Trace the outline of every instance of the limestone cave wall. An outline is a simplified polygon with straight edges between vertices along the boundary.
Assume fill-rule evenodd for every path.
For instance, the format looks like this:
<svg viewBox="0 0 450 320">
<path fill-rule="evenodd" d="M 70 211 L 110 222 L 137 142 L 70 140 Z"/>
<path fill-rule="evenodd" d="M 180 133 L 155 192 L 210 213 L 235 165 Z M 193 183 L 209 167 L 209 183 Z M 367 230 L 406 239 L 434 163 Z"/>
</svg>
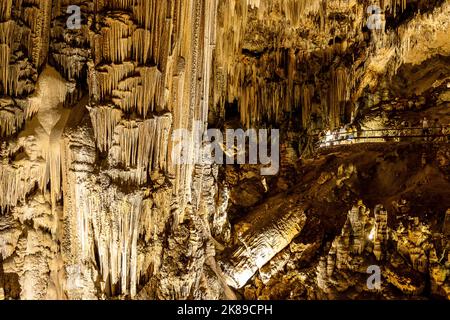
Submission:
<svg viewBox="0 0 450 320">
<path fill-rule="evenodd" d="M 405 120 L 418 126 L 424 115 L 448 126 L 450 97 L 449 38 L 450 0 L 439 0 L 0 0 L 0 299 L 373 299 L 450 297 L 450 189 L 448 132 L 438 132 L 435 142 L 422 139 L 347 146 L 331 150 L 317 148 L 317 133 L 353 125 L 361 130 L 399 128 Z M 193 161 L 210 146 L 198 143 L 195 132 L 210 129 L 280 129 L 280 170 L 275 176 L 260 175 L 261 164 L 225 164 Z M 375 290 L 366 287 L 367 267 L 377 265 L 382 271 L 383 284 Z M 367 25 L 376 7 L 384 14 L 375 29 Z M 183 129 L 183 162 L 173 132 Z"/>
</svg>

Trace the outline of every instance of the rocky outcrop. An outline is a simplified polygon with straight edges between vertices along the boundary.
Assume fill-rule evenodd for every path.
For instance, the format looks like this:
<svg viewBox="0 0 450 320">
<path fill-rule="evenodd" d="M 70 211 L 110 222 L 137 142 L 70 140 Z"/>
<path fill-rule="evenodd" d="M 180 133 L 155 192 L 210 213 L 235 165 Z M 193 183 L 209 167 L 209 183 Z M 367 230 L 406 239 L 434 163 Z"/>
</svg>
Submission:
<svg viewBox="0 0 450 320">
<path fill-rule="evenodd" d="M 259 272 L 251 277 L 240 292 L 245 298 L 276 299 L 378 299 L 438 297 L 448 298 L 448 237 L 443 233 L 448 202 L 439 203 L 426 197 L 446 199 L 447 188 L 446 171 L 438 169 L 439 165 L 437 161 L 428 164 L 426 171 L 420 166 L 401 167 L 401 161 L 412 161 L 413 154 L 417 162 L 421 163 L 421 154 L 414 151 L 416 147 L 409 147 L 412 153 L 394 145 L 396 157 L 388 152 L 385 156 L 373 157 L 375 150 L 386 152 L 386 146 L 373 146 L 359 151 L 357 146 L 352 146 L 346 155 L 340 152 L 306 161 L 301 166 L 302 176 L 294 187 L 284 194 L 285 202 L 296 201 L 304 203 L 307 198 L 308 206 L 305 210 L 306 224 L 293 240 L 288 248 L 281 251 L 262 267 Z M 342 181 L 345 172 L 341 163 L 351 161 L 350 174 Z M 380 180 L 396 177 L 396 182 L 390 182 L 389 190 Z M 398 169 L 379 170 L 375 167 L 384 168 L 389 163 L 398 165 Z M 261 207 L 273 205 L 273 199 L 262 200 Z M 442 194 L 438 195 L 434 186 L 442 184 Z M 347 214 L 336 213 L 338 205 L 346 204 L 340 209 Z M 443 152 L 447 147 L 442 146 L 432 154 Z M 433 171 L 433 179 L 423 178 Z M 402 170 L 408 170 L 408 175 L 401 175 Z"/>
<path fill-rule="evenodd" d="M 267 205 L 256 210 L 264 210 L 264 216 L 271 218 L 264 220 L 261 219 L 262 214 L 257 211 L 250 213 L 254 218 L 246 221 L 242 231 L 237 234 L 238 240 L 238 245 L 227 259 L 222 263 L 222 267 L 227 283 L 234 288 L 241 288 L 256 271 L 272 259 L 276 254 L 289 245 L 293 238 L 300 233 L 304 225 L 306 218 L 300 206 L 292 204 L 283 204 L 278 200 L 268 208 Z"/>
</svg>

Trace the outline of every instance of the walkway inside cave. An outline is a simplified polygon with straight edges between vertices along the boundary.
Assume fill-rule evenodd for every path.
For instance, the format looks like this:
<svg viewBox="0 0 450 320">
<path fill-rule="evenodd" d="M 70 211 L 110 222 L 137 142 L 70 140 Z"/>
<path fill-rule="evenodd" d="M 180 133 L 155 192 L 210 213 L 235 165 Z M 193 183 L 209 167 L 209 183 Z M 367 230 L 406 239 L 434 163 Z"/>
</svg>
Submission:
<svg viewBox="0 0 450 320">
<path fill-rule="evenodd" d="M 357 130 L 338 130 L 321 135 L 316 135 L 318 140 L 316 146 L 322 148 L 359 143 L 371 143 L 394 142 L 399 142 L 408 141 L 415 142 L 419 141 L 434 142 L 448 142 L 448 136 L 450 133 L 450 125 L 445 126 L 433 127 L 429 127 L 429 134 L 423 134 L 423 128 L 416 127 L 394 128 L 374 129 L 355 131 Z"/>
</svg>

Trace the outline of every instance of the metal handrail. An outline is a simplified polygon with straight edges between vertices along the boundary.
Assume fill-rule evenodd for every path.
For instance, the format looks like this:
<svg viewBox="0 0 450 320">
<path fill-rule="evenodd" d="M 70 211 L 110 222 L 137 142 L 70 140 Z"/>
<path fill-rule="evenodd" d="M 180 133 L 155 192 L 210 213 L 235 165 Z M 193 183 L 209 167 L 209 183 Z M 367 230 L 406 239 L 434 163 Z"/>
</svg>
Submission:
<svg viewBox="0 0 450 320">
<path fill-rule="evenodd" d="M 345 141 L 351 141 L 365 139 L 378 139 L 401 138 L 430 138 L 445 137 L 449 135 L 449 133 L 444 134 L 440 133 L 433 133 L 435 129 L 441 130 L 444 128 L 448 129 L 450 126 L 442 126 L 438 127 L 430 127 L 426 128 L 420 127 L 391 128 L 379 129 L 369 129 L 361 131 L 339 132 L 334 132 L 330 135 L 335 136 L 337 135 L 338 139 L 329 140 L 327 141 L 323 139 L 317 142 L 318 147 L 325 147 L 338 145 Z M 368 134 L 372 134 L 375 132 L 379 132 L 384 133 L 381 135 L 366 135 Z M 430 133 L 428 134 L 422 134 L 424 129 L 428 129 Z M 401 134 L 389 134 L 394 132 L 401 132 Z M 414 130 L 418 130 L 420 131 L 413 134 Z M 319 134 L 314 134 L 313 136 L 319 136 Z"/>
<path fill-rule="evenodd" d="M 399 131 L 415 129 L 422 130 L 427 128 L 419 127 L 406 127 L 404 128 L 395 128 L 375 129 L 369 129 L 358 131 L 358 133 L 361 132 L 370 132 L 387 131 L 385 130 L 394 131 Z M 434 129 L 450 128 L 450 125 L 445 125 L 447 126 L 432 127 L 428 127 L 429 130 Z M 314 133 L 316 134 L 312 134 L 309 136 L 317 136 L 320 134 L 318 133 Z M 323 130 L 317 129 L 314 130 L 323 132 Z M 332 133 L 335 134 L 335 132 Z"/>
</svg>

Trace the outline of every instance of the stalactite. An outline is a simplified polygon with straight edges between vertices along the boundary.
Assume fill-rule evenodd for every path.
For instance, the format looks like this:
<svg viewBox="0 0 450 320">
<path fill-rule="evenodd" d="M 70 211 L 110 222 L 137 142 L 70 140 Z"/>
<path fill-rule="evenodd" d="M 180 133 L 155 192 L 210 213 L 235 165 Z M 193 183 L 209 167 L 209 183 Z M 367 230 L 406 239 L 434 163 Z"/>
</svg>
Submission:
<svg viewBox="0 0 450 320">
<path fill-rule="evenodd" d="M 334 68 L 342 63 L 334 59 L 338 56 L 345 56 L 349 45 L 346 39 L 361 37 L 361 30 L 358 26 L 359 22 L 363 24 L 367 22 L 364 5 L 355 1 L 349 5 L 340 2 L 279 0 L 273 1 L 240 1 L 236 0 L 220 5 L 220 25 L 218 38 L 223 40 L 217 43 L 215 58 L 221 63 L 215 68 L 214 87 L 215 85 L 213 105 L 221 115 L 227 103 L 237 101 L 241 115 L 241 122 L 247 126 L 258 123 L 263 119 L 276 122 L 281 121 L 300 111 L 306 123 L 311 113 L 317 113 L 321 119 L 329 119 L 333 126 L 337 126 L 344 111 L 342 107 L 349 100 L 348 91 L 356 85 L 356 67 L 347 69 L 346 79 L 338 79 L 340 75 L 335 75 L 336 79 L 331 79 L 329 93 L 317 77 L 319 70 L 314 64 L 322 57 L 321 63 L 330 67 L 334 64 Z M 302 110 L 303 106 L 309 108 L 308 98 L 303 98 L 300 88 L 307 83 L 313 90 L 311 96 L 320 99 L 321 109 L 313 110 Z M 278 35 L 261 47 L 257 40 L 249 36 L 245 37 L 246 28 L 260 32 L 272 32 Z M 334 17 L 344 15 L 358 23 L 348 24 Z M 319 32 L 313 31 L 320 22 Z M 308 71 L 304 66 L 305 62 L 310 64 Z M 239 23 L 226 23 L 239 19 Z M 327 30 L 334 30 L 330 36 Z"/>
<path fill-rule="evenodd" d="M 295 0 L 283 0 L 281 1 L 285 16 L 294 26 L 298 27 L 300 24 L 300 20 L 305 16 L 310 13 L 315 13 L 319 12 L 321 0 L 305 0 L 301 1 Z"/>
<path fill-rule="evenodd" d="M 129 59 L 132 45 L 132 35 L 135 27 L 129 17 L 120 15 L 115 19 L 111 17 L 106 18 L 105 22 L 106 26 L 101 29 L 100 34 L 95 34 L 91 36 L 91 45 L 94 51 L 100 55 L 101 61 L 96 61 L 97 65 L 102 61 L 116 63 L 120 63 Z M 120 20 L 124 18 L 124 21 Z"/>
<path fill-rule="evenodd" d="M 389 9 L 390 13 L 391 13 L 395 16 L 398 14 L 402 13 L 405 9 L 406 10 L 408 0 L 390 0 L 386 1 L 383 1 L 384 5 L 384 9 L 390 8 Z M 400 11 L 398 13 L 397 9 L 398 7 Z"/>
<path fill-rule="evenodd" d="M 0 137 L 10 136 L 18 131 L 22 127 L 25 120 L 25 116 L 23 110 L 16 105 L 10 101 L 2 99 L 0 99 Z"/>
<path fill-rule="evenodd" d="M 62 72 L 66 78 L 71 79 L 69 80 L 77 79 L 81 78 L 83 73 L 83 68 L 85 64 L 85 61 L 81 58 L 78 60 L 74 59 L 74 57 L 66 54 L 55 54 L 55 52 L 52 56 L 56 61 L 59 66 L 61 66 Z"/>
<path fill-rule="evenodd" d="M 145 118 L 150 111 L 161 110 L 165 104 L 164 99 L 164 95 L 165 89 L 163 85 L 164 80 L 160 71 L 155 67 L 142 67 L 135 70 L 139 72 L 140 77 L 127 78 L 119 82 L 117 89 L 112 92 L 113 96 L 113 102 L 123 110 L 126 111 L 136 111 Z"/>
<path fill-rule="evenodd" d="M 147 30 L 151 30 L 151 32 L 143 32 L 150 37 L 144 38 L 141 34 L 137 35 L 141 41 L 136 41 L 135 59 L 140 59 L 144 58 L 143 62 L 149 59 L 155 63 L 159 68 L 165 68 L 165 62 L 167 58 L 170 35 L 170 27 L 171 23 L 170 18 L 171 2 L 152 0 L 139 0 L 134 8 L 134 15 L 136 16 L 138 24 Z"/>
<path fill-rule="evenodd" d="M 99 88 L 99 98 L 102 102 L 106 98 L 111 95 L 113 91 L 118 87 L 120 81 L 132 75 L 135 69 L 134 63 L 126 62 L 122 64 L 118 64 L 106 65 L 101 67 L 97 69 L 96 76 L 97 83 Z"/>
<path fill-rule="evenodd" d="M 113 140 L 114 145 L 111 151 L 113 160 L 114 159 L 128 168 L 144 168 L 154 170 L 160 170 L 165 171 L 167 168 L 168 147 L 170 135 L 169 135 L 172 124 L 172 119 L 169 113 L 167 115 L 141 121 L 124 121 L 116 127 Z"/>
<path fill-rule="evenodd" d="M 41 163 L 23 162 L 24 163 L 17 164 L 13 167 L 8 164 L 0 164 L 0 207 L 4 213 L 8 209 L 17 205 L 19 201 L 25 201 L 26 196 L 38 183 L 39 178 L 45 175 L 45 164 Z M 40 188 L 43 188 L 42 184 Z"/>
<path fill-rule="evenodd" d="M 396 30 L 386 32 L 381 39 L 374 37 L 372 48 L 368 51 L 369 57 L 365 62 L 364 68 L 359 67 L 359 75 L 357 72 L 352 78 L 358 78 L 358 82 L 351 85 L 358 88 L 354 89 L 352 100 L 354 100 L 363 95 L 364 89 L 368 86 L 372 89 L 377 83 L 377 76 L 384 74 L 388 78 L 392 78 L 397 72 L 402 64 L 407 63 L 418 64 L 432 56 L 432 50 L 425 44 L 419 48 L 417 45 L 418 40 L 431 36 L 436 37 L 443 36 L 449 28 L 449 23 L 445 17 L 450 13 L 450 4 L 445 1 L 442 5 L 435 8 L 432 14 L 419 14 L 412 20 L 400 26 Z M 364 70 L 372 70 L 376 72 L 370 72 L 360 73 Z M 435 22 L 440 20 L 440 24 Z M 385 54 L 389 51 L 389 55 Z"/>
<path fill-rule="evenodd" d="M 340 126 L 341 122 L 341 115 L 343 114 L 342 103 L 348 100 L 347 73 L 346 69 L 342 67 L 337 67 L 339 68 L 331 70 L 331 82 L 330 86 L 328 107 L 329 113 L 328 112 L 329 121 L 331 128 L 335 128 Z"/>
<path fill-rule="evenodd" d="M 9 20 L 11 16 L 11 12 L 12 4 L 13 0 L 2 0 L 1 4 L 0 5 L 0 21 L 5 21 Z"/>
<path fill-rule="evenodd" d="M 137 243 L 139 234 L 141 230 L 141 212 L 143 212 L 143 194 L 139 192 L 124 194 L 115 186 L 111 186 L 105 190 L 101 184 L 89 183 L 89 177 L 95 161 L 95 154 L 92 141 L 85 139 L 86 131 L 82 130 L 70 133 L 65 137 L 64 150 L 64 162 L 66 169 L 63 181 L 66 199 L 64 211 L 67 217 L 67 226 L 77 237 L 67 238 L 69 251 L 65 251 L 70 269 L 78 270 L 74 281 L 92 281 L 91 276 L 84 266 L 84 261 L 93 261 L 97 258 L 102 290 L 111 294 L 128 294 L 135 295 L 138 280 L 137 269 Z M 77 286 L 70 286 L 68 292 L 71 297 L 78 297 Z M 79 153 L 79 149 L 84 151 Z"/>
<path fill-rule="evenodd" d="M 41 67 L 47 56 L 49 44 L 51 12 L 51 0 L 34 1 L 30 0 L 23 0 L 29 5 L 22 7 L 20 14 L 21 19 L 23 20 L 30 29 L 22 40 L 23 43 L 29 51 L 29 56 L 33 63 L 37 68 Z"/>
<path fill-rule="evenodd" d="M 5 46 L 1 62 L 0 79 L 7 79 L 6 90 L 18 93 L 36 89 L 36 93 L 20 100 L 16 121 L 29 116 L 29 123 L 41 125 L 45 132 L 38 136 L 38 148 L 29 156 L 40 171 L 23 170 L 33 174 L 33 188 L 37 185 L 55 217 L 64 216 L 62 223 L 61 255 L 64 262 L 64 294 L 73 299 L 136 295 L 139 280 L 157 272 L 169 257 L 159 240 L 163 236 L 176 238 L 167 227 L 172 223 L 174 231 L 190 213 L 191 201 L 202 196 L 202 188 L 192 188 L 193 175 L 201 180 L 204 172 L 191 165 L 173 165 L 170 158 L 172 129 L 181 128 L 191 129 L 197 121 L 201 122 L 202 130 L 206 128 L 213 57 L 216 41 L 216 18 L 218 1 L 188 0 L 161 1 L 157 0 L 97 0 L 88 5 L 88 1 L 51 1 L 23 0 L 13 8 L 21 25 L 14 48 L 9 45 L 5 29 L 0 30 L 0 44 Z M 65 82 L 66 94 L 73 91 L 75 80 L 82 80 L 86 68 L 88 75 L 89 97 L 79 103 L 83 108 L 87 103 L 90 119 L 84 118 L 75 124 L 74 118 L 83 118 L 83 110 L 71 111 L 79 105 L 62 108 L 60 83 L 35 84 L 34 70 L 40 70 L 46 59 L 58 67 L 61 74 L 72 83 Z M 36 196 L 27 187 L 16 187 L 17 180 L 27 176 L 15 170 L 16 161 L 1 168 L 2 183 L 0 206 L 8 208 Z M 201 278 L 203 261 L 198 260 L 181 279 L 171 294 L 187 298 L 190 292 L 197 287 Z M 82 5 L 83 20 L 89 24 L 80 30 L 64 30 L 65 7 L 70 4 Z M 191 242 L 203 253 L 207 239 L 206 234 L 197 235 L 202 223 L 192 226 L 186 223 L 185 230 L 192 233 Z M 11 108 L 0 108 L 0 131 L 12 133 Z M 53 4 L 52 40 L 61 41 L 52 45 L 47 58 L 48 31 L 48 4 Z M 168 296 L 170 291 L 162 285 L 157 294 Z M 51 89 L 40 97 L 41 88 Z M 190 154 L 194 156 L 196 151 L 192 142 Z M 64 215 L 58 213 L 60 205 L 64 206 Z M 33 126 L 23 131 L 28 134 L 34 130 Z M 4 198 L 5 193 L 14 198 Z M 188 137 L 193 143 L 195 136 Z"/>
<path fill-rule="evenodd" d="M 311 86 L 305 85 L 301 87 L 301 100 L 302 120 L 302 124 L 303 128 L 307 128 L 309 127 L 309 123 L 308 122 L 310 118 L 312 111 L 311 102 L 314 95 L 314 88 Z"/>
<path fill-rule="evenodd" d="M 2 84 L 4 93 L 8 94 L 10 86 L 9 85 L 10 80 L 9 71 L 10 68 L 9 63 L 10 49 L 8 45 L 4 44 L 0 44 L 0 84 Z"/>
<path fill-rule="evenodd" d="M 93 242 L 96 244 L 97 252 L 99 259 L 99 269 L 103 282 L 107 282 L 109 277 L 110 285 L 119 285 L 123 294 L 130 293 L 133 297 L 136 293 L 137 281 L 137 241 L 139 233 L 140 223 L 140 217 L 142 210 L 142 195 L 120 195 L 115 189 L 111 189 L 106 193 L 102 190 L 95 190 L 88 198 L 86 202 L 86 211 L 80 212 L 81 226 L 85 229 L 81 230 L 82 240 L 81 238 L 83 258 L 88 259 L 95 256 L 95 252 L 92 252 L 92 246 L 87 245 Z M 92 229 L 87 226 L 92 225 Z"/>
<path fill-rule="evenodd" d="M 112 108 L 111 106 L 99 106 L 101 107 L 89 108 L 91 120 L 94 131 L 95 138 L 97 142 L 97 146 L 101 152 L 109 150 L 111 146 L 114 131 L 117 125 L 120 121 L 122 116 L 122 112 L 120 110 Z"/>
<path fill-rule="evenodd" d="M 16 31 L 15 26 L 15 22 L 10 20 L 5 22 L 0 22 L 0 89 L 3 85 L 3 92 L 6 94 L 12 94 L 16 91 L 16 87 L 12 85 L 14 79 L 11 74 L 10 58 L 11 50 L 13 47 L 14 32 Z"/>
<path fill-rule="evenodd" d="M 112 101 L 124 111 L 135 111 L 144 118 L 152 111 L 159 110 L 163 110 L 166 104 L 165 99 L 165 89 L 163 85 L 164 78 L 159 70 L 155 67 L 141 67 L 135 68 L 134 63 L 125 62 L 124 64 L 104 66 L 95 71 L 96 83 L 99 89 L 99 99 L 102 100 L 112 95 Z"/>
</svg>

